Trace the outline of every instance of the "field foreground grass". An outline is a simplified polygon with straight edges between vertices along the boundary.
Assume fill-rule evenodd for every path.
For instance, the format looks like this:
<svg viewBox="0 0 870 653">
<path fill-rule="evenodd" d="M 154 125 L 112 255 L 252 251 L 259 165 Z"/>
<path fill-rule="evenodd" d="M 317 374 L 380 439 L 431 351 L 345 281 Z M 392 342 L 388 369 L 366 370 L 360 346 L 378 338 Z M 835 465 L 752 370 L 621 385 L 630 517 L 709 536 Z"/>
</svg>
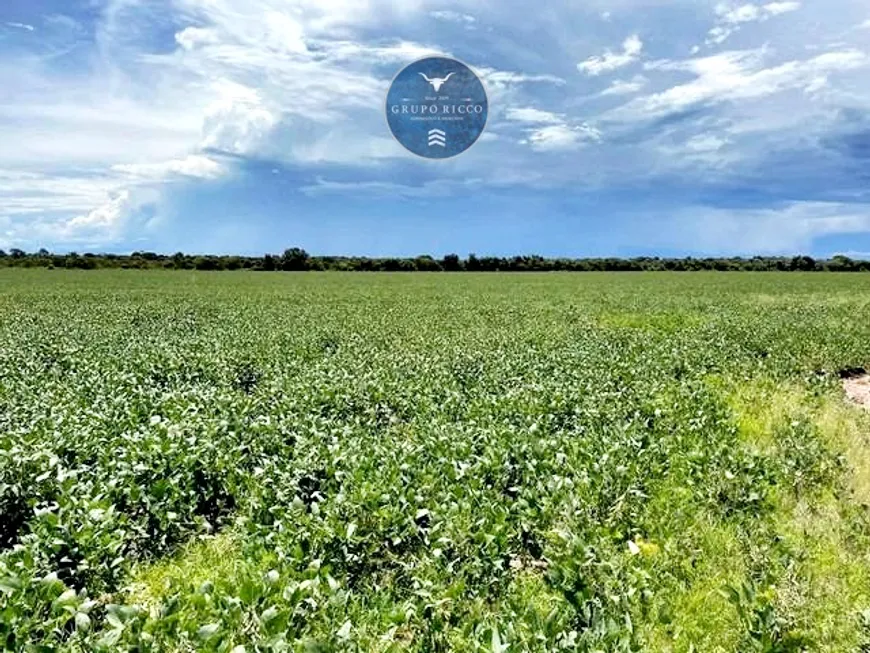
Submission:
<svg viewBox="0 0 870 653">
<path fill-rule="evenodd" d="M 26 271 L 0 270 L 0 644 L 8 650 L 56 651 L 745 651 L 868 651 L 870 641 L 870 414 L 844 401 L 837 371 L 870 365 L 870 275 L 759 274 L 412 275 Z"/>
</svg>

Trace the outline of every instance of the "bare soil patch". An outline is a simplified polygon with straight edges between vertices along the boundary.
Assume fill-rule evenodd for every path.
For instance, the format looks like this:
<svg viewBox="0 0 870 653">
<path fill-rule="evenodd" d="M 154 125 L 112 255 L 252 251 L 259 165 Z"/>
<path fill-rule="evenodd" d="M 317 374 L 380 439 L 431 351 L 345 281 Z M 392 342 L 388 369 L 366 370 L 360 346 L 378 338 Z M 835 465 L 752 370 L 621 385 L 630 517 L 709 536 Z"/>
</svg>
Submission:
<svg viewBox="0 0 870 653">
<path fill-rule="evenodd" d="M 870 410 L 870 375 L 865 372 L 863 374 L 845 375 L 842 381 L 844 390 L 849 400 Z"/>
</svg>

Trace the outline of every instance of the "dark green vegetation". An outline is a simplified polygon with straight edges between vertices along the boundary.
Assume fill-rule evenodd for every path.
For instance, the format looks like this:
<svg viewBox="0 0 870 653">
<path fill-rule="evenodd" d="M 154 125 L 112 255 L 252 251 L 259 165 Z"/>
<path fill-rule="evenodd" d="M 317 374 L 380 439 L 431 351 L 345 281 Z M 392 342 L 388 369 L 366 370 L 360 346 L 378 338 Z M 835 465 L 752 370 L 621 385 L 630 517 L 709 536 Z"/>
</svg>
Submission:
<svg viewBox="0 0 870 653">
<path fill-rule="evenodd" d="M 453 275 L 233 274 L 4 270 L 0 272 L 0 643 L 12 650 L 123 651 L 524 651 L 867 651 L 870 642 L 870 417 L 842 400 L 836 371 L 870 363 L 870 275 L 734 275 Z"/>
<path fill-rule="evenodd" d="M 311 256 L 301 248 L 290 248 L 282 254 L 253 257 L 176 254 L 169 256 L 148 252 L 135 252 L 129 255 L 79 253 L 53 254 L 43 249 L 31 255 L 15 248 L 8 253 L 0 250 L 0 267 L 91 269 L 117 268 L 124 269 L 163 269 L 217 271 L 228 270 L 283 271 L 430 272 L 543 272 L 561 271 L 584 272 L 623 271 L 797 271 L 870 272 L 870 261 L 855 260 L 839 254 L 828 260 L 815 260 L 809 256 L 734 258 L 691 258 L 665 259 L 656 257 L 577 259 L 547 259 L 540 256 L 482 257 L 470 254 L 465 260 L 454 254 L 437 259 L 427 255 L 410 258 L 382 258 Z"/>
</svg>

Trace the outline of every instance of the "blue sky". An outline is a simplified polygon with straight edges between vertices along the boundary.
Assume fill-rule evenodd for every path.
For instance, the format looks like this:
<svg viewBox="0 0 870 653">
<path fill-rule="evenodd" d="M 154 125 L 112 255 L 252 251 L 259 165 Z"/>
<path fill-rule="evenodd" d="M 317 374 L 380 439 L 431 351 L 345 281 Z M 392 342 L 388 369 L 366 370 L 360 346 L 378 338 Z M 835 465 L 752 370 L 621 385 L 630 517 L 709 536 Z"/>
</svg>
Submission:
<svg viewBox="0 0 870 653">
<path fill-rule="evenodd" d="M 0 11 L 0 248 L 125 252 L 139 250 L 261 254 L 299 245 L 316 254 L 394 255 L 534 253 L 553 256 L 813 254 L 870 257 L 870 8 L 865 0 L 744 2 L 685 0 L 519 0 L 3 0 Z M 449 161 L 425 161 L 405 151 L 389 134 L 383 105 L 389 81 L 404 65 L 429 54 L 455 55 L 483 77 L 490 99 L 490 120 L 485 135 L 470 151 Z"/>
</svg>

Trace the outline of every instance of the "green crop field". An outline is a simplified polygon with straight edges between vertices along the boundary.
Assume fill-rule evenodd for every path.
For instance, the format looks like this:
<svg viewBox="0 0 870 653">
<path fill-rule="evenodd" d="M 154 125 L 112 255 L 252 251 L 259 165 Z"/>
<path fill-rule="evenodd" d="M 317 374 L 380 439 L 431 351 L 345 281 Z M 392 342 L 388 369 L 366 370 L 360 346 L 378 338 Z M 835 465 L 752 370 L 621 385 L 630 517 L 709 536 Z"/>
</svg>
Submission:
<svg viewBox="0 0 870 653">
<path fill-rule="evenodd" d="M 844 400 L 838 371 L 870 365 L 870 275 L 746 273 L 485 275 L 1 270 L 0 275 L 0 645 L 15 651 L 697 651 L 870 651 L 870 414 Z"/>
</svg>

